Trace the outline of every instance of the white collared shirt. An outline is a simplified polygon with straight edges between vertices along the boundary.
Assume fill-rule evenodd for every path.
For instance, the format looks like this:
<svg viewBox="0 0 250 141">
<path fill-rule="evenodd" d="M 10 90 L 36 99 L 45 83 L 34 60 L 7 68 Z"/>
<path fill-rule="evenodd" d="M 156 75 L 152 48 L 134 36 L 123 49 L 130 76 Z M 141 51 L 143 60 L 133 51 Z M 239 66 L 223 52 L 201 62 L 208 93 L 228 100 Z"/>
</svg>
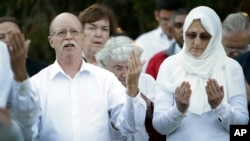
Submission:
<svg viewBox="0 0 250 141">
<path fill-rule="evenodd" d="M 142 72 L 146 72 L 146 69 L 148 62 L 153 55 L 161 51 L 168 49 L 172 44 L 175 40 L 176 39 L 173 39 L 169 40 L 165 33 L 163 31 L 160 26 L 159 27 L 151 31 L 145 33 L 139 36 L 135 41 L 137 44 L 143 48 L 143 51 L 141 55 L 141 59 L 142 61 L 146 61 L 144 65 L 143 64 Z"/>
<path fill-rule="evenodd" d="M 101 140 L 106 141 L 110 140 L 109 125 L 109 121 L 111 121 L 123 132 L 132 133 L 139 129 L 139 127 L 144 125 L 144 121 L 146 112 L 146 105 L 140 94 L 139 94 L 134 98 L 127 96 L 125 88 L 112 73 L 99 67 L 83 62 L 80 70 L 73 79 L 64 73 L 56 60 L 55 63 L 49 66 L 31 78 L 29 83 L 32 87 L 32 91 L 25 89 L 25 85 L 22 85 L 26 91 L 30 92 L 29 95 L 38 95 L 40 99 L 40 111 L 39 120 L 37 117 L 35 126 L 32 127 L 31 132 L 26 135 L 36 137 L 36 141 L 81 141 L 85 140 L 92 141 L 99 141 Z M 31 102 L 29 106 L 36 106 L 36 104 Z M 26 120 L 35 120 L 31 118 Z"/>
</svg>

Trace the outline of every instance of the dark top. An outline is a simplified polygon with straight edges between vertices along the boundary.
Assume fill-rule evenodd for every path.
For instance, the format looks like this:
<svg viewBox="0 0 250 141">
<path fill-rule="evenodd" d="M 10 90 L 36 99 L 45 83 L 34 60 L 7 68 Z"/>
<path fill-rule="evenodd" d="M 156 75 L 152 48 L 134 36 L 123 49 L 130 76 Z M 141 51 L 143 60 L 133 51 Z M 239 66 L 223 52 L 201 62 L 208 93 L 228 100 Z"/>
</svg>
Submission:
<svg viewBox="0 0 250 141">
<path fill-rule="evenodd" d="M 239 55 L 233 58 L 236 60 L 237 60 L 242 67 L 245 78 L 248 84 L 250 85 L 250 51 L 246 51 L 248 52 Z M 250 112 L 250 103 L 248 103 L 248 108 L 249 114 Z M 248 124 L 250 125 L 250 120 Z M 250 114 L 249 115 L 250 118 Z"/>
<path fill-rule="evenodd" d="M 242 67 L 246 81 L 247 81 L 249 85 L 250 83 L 250 51 L 247 52 L 242 54 L 235 57 L 234 59 L 237 60 Z"/>
<path fill-rule="evenodd" d="M 28 73 L 30 77 L 37 73 L 42 69 L 48 66 L 47 64 L 32 60 L 28 58 L 26 60 L 26 66 Z"/>
</svg>

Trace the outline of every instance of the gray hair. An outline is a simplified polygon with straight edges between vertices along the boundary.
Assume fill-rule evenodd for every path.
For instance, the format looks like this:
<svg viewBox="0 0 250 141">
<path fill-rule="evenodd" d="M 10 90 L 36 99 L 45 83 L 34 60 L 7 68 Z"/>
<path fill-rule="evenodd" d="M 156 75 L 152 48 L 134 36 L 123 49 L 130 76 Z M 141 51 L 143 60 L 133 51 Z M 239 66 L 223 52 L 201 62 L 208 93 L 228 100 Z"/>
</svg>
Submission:
<svg viewBox="0 0 250 141">
<path fill-rule="evenodd" d="M 238 13 L 233 13 L 228 15 L 224 21 L 223 20 L 222 27 L 223 31 L 222 36 L 224 39 L 224 36 L 228 33 L 239 31 L 240 32 L 246 32 L 244 31 L 248 32 L 249 30 L 249 17 L 247 13 L 241 12 L 236 12 Z"/>
<path fill-rule="evenodd" d="M 129 60 L 130 53 L 134 48 L 141 56 L 143 49 L 139 46 L 130 38 L 126 36 L 120 35 L 122 36 L 111 37 L 107 42 L 103 48 L 95 55 L 96 60 L 99 66 L 104 67 L 106 67 L 111 59 L 121 62 Z"/>
</svg>

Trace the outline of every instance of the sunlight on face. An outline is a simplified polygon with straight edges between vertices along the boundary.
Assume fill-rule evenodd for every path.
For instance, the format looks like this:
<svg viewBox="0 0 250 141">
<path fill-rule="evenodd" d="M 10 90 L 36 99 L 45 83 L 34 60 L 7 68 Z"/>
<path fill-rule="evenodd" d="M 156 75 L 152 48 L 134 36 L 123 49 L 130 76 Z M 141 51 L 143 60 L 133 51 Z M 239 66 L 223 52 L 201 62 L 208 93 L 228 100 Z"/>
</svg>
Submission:
<svg viewBox="0 0 250 141">
<path fill-rule="evenodd" d="M 208 44 L 211 37 L 211 36 L 205 29 L 202 25 L 200 21 L 201 20 L 194 20 L 185 34 L 186 38 L 186 45 L 187 49 L 193 56 L 197 57 L 201 56 L 201 55 L 205 50 Z"/>
</svg>

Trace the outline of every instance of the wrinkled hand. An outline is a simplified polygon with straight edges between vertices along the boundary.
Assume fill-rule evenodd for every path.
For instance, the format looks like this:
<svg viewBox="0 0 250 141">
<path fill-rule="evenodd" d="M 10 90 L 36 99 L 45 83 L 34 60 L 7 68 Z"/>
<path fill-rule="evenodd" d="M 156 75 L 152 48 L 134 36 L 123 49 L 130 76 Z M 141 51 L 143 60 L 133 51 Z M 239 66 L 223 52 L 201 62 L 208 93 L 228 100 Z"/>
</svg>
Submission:
<svg viewBox="0 0 250 141">
<path fill-rule="evenodd" d="M 15 80 L 20 82 L 26 79 L 27 77 L 26 63 L 26 59 L 28 51 L 28 49 L 30 41 L 25 41 L 24 35 L 18 31 L 13 31 L 8 35 L 10 40 L 9 44 L 8 49 L 10 56 L 11 61 L 11 65 L 14 75 Z"/>
<path fill-rule="evenodd" d="M 182 113 L 184 114 L 188 108 L 189 107 L 189 103 L 191 95 L 192 92 L 190 83 L 188 82 L 184 82 L 186 81 L 182 82 L 181 86 L 176 88 L 175 93 L 175 99 L 177 106 L 178 110 Z"/>
<path fill-rule="evenodd" d="M 224 96 L 224 91 L 223 86 L 219 86 L 219 85 L 215 79 L 208 79 L 206 87 L 206 90 L 208 98 L 208 102 L 210 105 L 212 109 L 216 108 L 221 102 Z"/>
<path fill-rule="evenodd" d="M 129 68 L 128 66 L 128 74 L 126 82 L 127 84 L 127 89 L 128 95 L 132 97 L 136 97 L 136 96 L 139 91 L 138 84 L 138 82 L 142 68 L 141 62 L 138 52 L 136 50 L 132 50 L 130 54 L 130 56 L 128 64 Z"/>
</svg>

